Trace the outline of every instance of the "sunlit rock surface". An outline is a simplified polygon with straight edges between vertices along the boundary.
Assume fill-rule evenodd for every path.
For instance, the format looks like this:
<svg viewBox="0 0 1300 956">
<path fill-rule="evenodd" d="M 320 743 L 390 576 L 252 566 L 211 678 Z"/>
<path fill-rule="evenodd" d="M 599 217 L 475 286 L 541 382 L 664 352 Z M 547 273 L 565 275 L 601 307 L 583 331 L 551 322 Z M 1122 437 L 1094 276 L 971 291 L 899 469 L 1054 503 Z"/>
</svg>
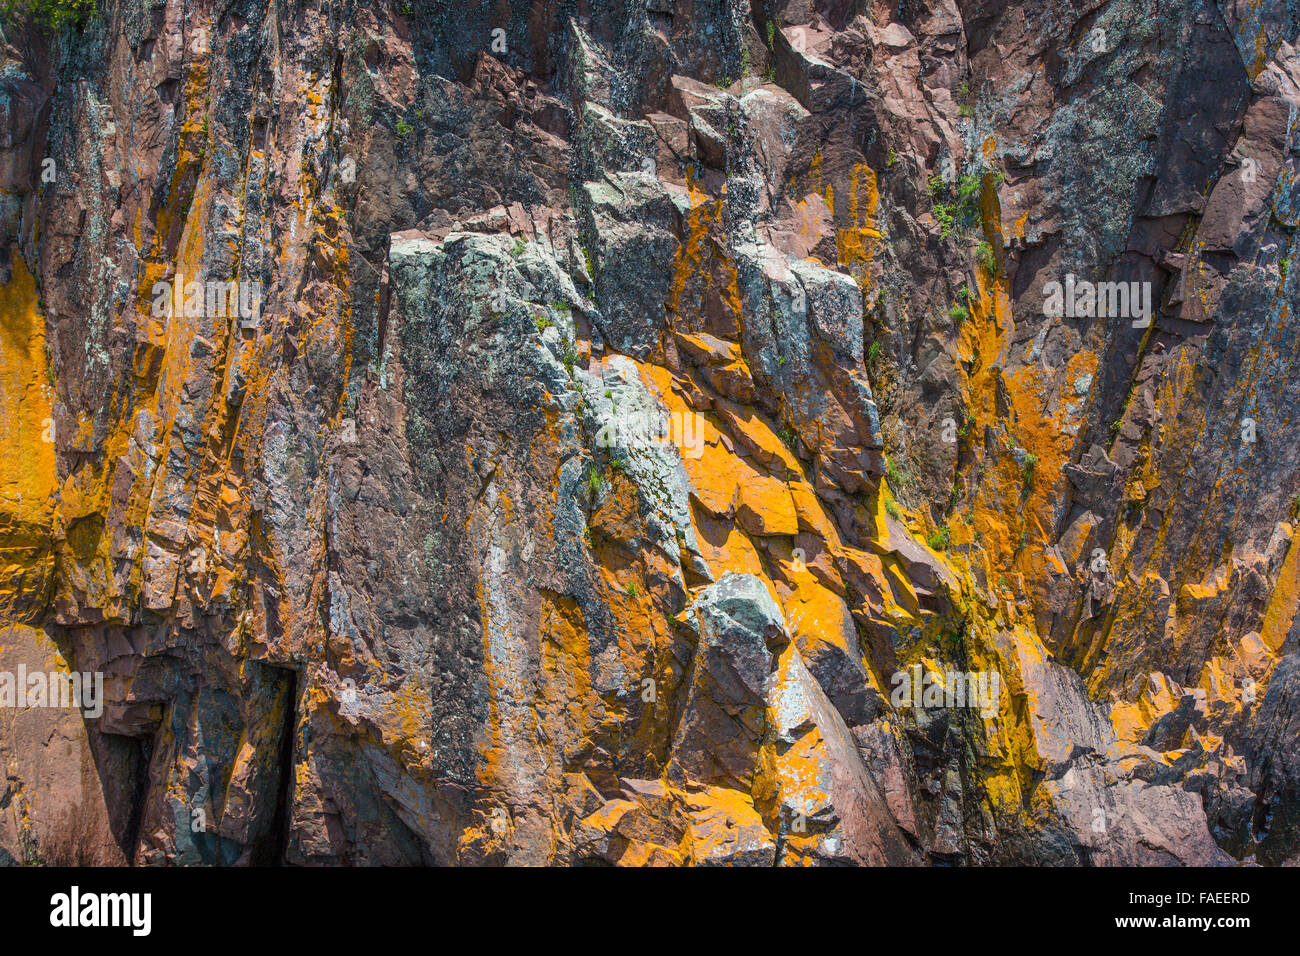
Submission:
<svg viewBox="0 0 1300 956">
<path fill-rule="evenodd" d="M 1282 0 L 825 2 L 341 3 L 203 5 L 102 0 L 94 16 L 56 30 L 11 19 L 0 52 L 0 561 L 0 671 L 102 674 L 99 715 L 0 698 L 0 862 L 182 864 L 1207 865 L 1300 863 L 1300 374 L 1300 276 L 1289 275 L 1300 221 L 1300 21 Z M 185 295 L 190 281 L 256 288 L 253 315 Z"/>
</svg>

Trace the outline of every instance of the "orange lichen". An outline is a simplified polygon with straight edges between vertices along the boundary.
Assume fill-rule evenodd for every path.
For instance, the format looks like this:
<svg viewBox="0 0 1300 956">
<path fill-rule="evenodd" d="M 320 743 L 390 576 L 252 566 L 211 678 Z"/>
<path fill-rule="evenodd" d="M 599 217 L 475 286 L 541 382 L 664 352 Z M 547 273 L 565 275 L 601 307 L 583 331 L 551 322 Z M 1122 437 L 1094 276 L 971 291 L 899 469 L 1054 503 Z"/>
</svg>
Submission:
<svg viewBox="0 0 1300 956">
<path fill-rule="evenodd" d="M 865 294 L 873 257 L 881 239 L 881 234 L 876 220 L 879 202 L 879 190 L 875 171 L 864 163 L 857 163 L 850 174 L 849 226 L 836 230 L 836 251 L 839 264 L 849 270 Z"/>
<path fill-rule="evenodd" d="M 39 309 L 35 282 L 20 254 L 11 257 L 11 280 L 0 288 L 0 431 L 9 437 L 10 450 L 0 463 L 0 548 L 4 552 L 3 583 L 0 587 L 0 609 L 6 619 L 17 620 L 36 611 L 54 569 L 50 537 L 54 521 L 53 497 L 56 487 L 52 378 L 46 348 L 44 318 Z"/>
<path fill-rule="evenodd" d="M 1293 534 L 1282 566 L 1278 573 L 1277 580 L 1266 610 L 1261 635 L 1264 644 L 1274 653 L 1279 651 L 1288 634 L 1300 603 L 1300 537 Z"/>
</svg>

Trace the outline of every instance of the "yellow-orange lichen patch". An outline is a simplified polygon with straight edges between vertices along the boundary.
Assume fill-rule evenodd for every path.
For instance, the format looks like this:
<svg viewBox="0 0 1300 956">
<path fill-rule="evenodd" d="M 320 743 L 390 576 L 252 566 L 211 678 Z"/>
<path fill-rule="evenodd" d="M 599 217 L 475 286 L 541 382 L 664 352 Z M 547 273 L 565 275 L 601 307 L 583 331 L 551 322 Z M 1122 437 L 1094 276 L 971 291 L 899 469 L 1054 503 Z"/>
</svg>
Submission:
<svg viewBox="0 0 1300 956">
<path fill-rule="evenodd" d="M 861 657 L 854 624 L 847 605 L 835 592 L 821 584 L 806 567 L 796 569 L 793 565 L 782 565 L 783 576 L 775 584 L 787 628 L 806 658 L 812 659 L 818 655 L 818 645 L 830 644 L 852 659 Z"/>
<path fill-rule="evenodd" d="M 8 451 L 0 465 L 0 506 L 11 519 L 41 522 L 49 519 L 49 499 L 55 488 L 54 436 L 52 414 L 53 392 L 46 348 L 44 317 L 40 314 L 34 280 L 20 255 L 12 257 L 11 281 L 0 287 L 0 395 L 0 434 L 7 436 Z"/>
<path fill-rule="evenodd" d="M 13 255 L 10 281 L 0 288 L 0 434 L 7 437 L 8 452 L 0 463 L 0 552 L 3 556 L 3 579 L 0 583 L 0 617 L 11 620 L 34 612 L 54 570 L 50 537 L 54 519 L 53 497 L 56 487 L 52 382 L 46 348 L 44 319 L 39 310 L 35 283 L 21 255 Z"/>
<path fill-rule="evenodd" d="M 580 608 L 572 598 L 547 593 L 542 596 L 539 630 L 542 650 L 542 673 L 546 686 L 570 707 L 589 708 L 593 702 L 590 668 L 590 651 L 586 626 Z"/>
<path fill-rule="evenodd" d="M 698 507 L 692 507 L 692 521 L 701 553 L 715 579 L 729 571 L 752 574 L 765 579 L 766 574 L 761 556 L 749 537 L 731 521 L 714 518 Z"/>
<path fill-rule="evenodd" d="M 881 240 L 877 217 L 879 201 L 879 190 L 875 171 L 862 162 L 855 165 L 850 173 L 849 225 L 836 233 L 836 251 L 839 264 L 848 269 L 865 293 L 867 287 L 872 260 Z"/>
<path fill-rule="evenodd" d="M 779 474 L 801 476 L 804 472 L 802 466 L 764 418 L 752 409 L 722 400 L 715 403 L 720 420 L 728 427 L 730 435 L 744 444 L 755 456 L 761 464 Z"/>
<path fill-rule="evenodd" d="M 714 295 L 730 316 L 725 328 L 714 329 L 719 333 L 738 339 L 743 320 L 743 308 L 740 300 L 738 272 L 736 266 L 711 237 L 710 226 L 722 229 L 723 198 L 710 198 L 689 175 L 687 182 L 691 206 L 685 224 L 685 235 L 674 259 L 673 276 L 668 305 L 668 311 L 675 328 L 683 319 L 694 319 L 708 314 L 707 301 Z M 688 285 L 695 276 L 702 281 L 699 298 L 692 296 L 686 301 Z M 721 274 L 720 278 L 714 273 L 715 258 Z"/>
<path fill-rule="evenodd" d="M 1266 647 L 1273 653 L 1279 651 L 1288 634 L 1300 603 L 1300 536 L 1293 533 L 1286 557 L 1280 570 L 1265 615 L 1261 638 Z"/>
</svg>

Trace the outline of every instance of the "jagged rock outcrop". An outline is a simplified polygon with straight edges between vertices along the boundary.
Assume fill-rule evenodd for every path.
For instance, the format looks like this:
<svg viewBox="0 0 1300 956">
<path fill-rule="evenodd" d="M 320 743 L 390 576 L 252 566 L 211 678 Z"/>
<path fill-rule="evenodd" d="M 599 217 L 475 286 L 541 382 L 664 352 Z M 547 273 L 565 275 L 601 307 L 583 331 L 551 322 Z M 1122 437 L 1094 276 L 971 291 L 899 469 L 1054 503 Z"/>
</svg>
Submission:
<svg viewBox="0 0 1300 956">
<path fill-rule="evenodd" d="M 1276 865 L 1300 862 L 1300 732 L 1295 695 L 1300 605 L 1296 256 L 1300 23 L 1287 3 L 1021 0 L 543 2 L 484 5 L 102 0 L 96 13 L 54 31 L 19 14 L 4 22 L 0 90 L 0 424 L 10 452 L 0 464 L 0 670 L 102 675 L 102 714 L 0 697 L 0 861 L 262 864 L 909 865 L 913 864 Z"/>
</svg>

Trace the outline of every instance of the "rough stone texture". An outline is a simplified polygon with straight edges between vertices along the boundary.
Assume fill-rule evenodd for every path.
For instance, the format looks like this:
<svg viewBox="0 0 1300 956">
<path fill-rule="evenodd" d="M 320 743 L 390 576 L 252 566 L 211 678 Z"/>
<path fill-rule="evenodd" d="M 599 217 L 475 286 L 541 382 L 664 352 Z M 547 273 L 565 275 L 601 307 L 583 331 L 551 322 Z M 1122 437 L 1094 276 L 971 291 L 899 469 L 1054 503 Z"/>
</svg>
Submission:
<svg viewBox="0 0 1300 956">
<path fill-rule="evenodd" d="M 0 669 L 103 673 L 104 714 L 0 705 L 0 861 L 165 864 L 550 864 L 679 865 L 1300 863 L 1300 374 L 1300 277 L 1289 276 L 1300 224 L 1300 21 L 1282 0 L 1036 0 L 414 3 L 101 1 L 97 14 L 57 35 L 11 19 L 0 52 L 0 546 Z M 1048 315 L 1046 285 L 1067 279 L 1151 283 L 1151 327 L 1124 316 Z M 261 283 L 260 317 L 154 312 L 155 284 L 180 277 Z M 897 696 L 897 677 L 951 671 L 998 675 L 1002 692 L 988 710 Z"/>
</svg>

